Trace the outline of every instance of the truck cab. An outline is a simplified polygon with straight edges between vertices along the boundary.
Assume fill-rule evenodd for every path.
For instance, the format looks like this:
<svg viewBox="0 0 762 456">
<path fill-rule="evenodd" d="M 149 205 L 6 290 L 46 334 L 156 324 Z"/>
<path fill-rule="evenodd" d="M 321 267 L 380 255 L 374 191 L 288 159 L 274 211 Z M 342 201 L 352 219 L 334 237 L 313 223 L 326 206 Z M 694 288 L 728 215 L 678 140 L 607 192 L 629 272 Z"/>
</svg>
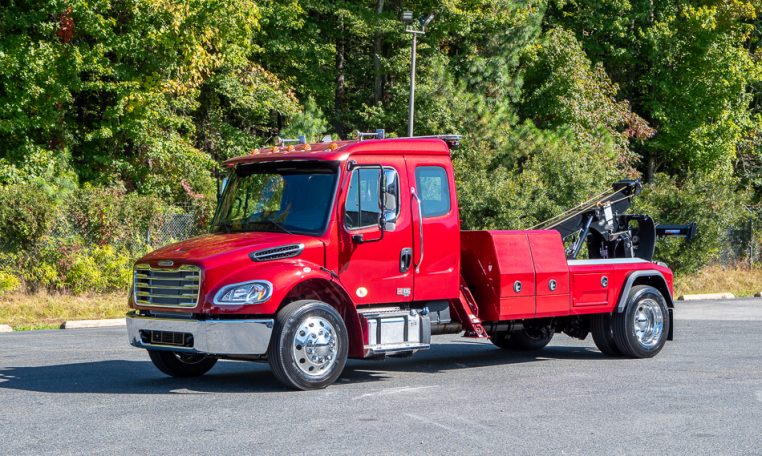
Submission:
<svg viewBox="0 0 762 456">
<path fill-rule="evenodd" d="M 584 338 L 594 328 L 609 354 L 645 357 L 658 353 L 671 331 L 671 271 L 662 265 L 635 258 L 615 264 L 602 259 L 592 264 L 568 262 L 558 231 L 461 231 L 450 149 L 457 137 L 378 139 L 274 146 L 225 162 L 229 174 L 208 234 L 159 249 L 136 261 L 127 322 L 130 344 L 147 350 L 156 367 L 172 376 L 191 376 L 205 374 L 218 359 L 267 360 L 278 380 L 295 389 L 323 388 L 337 380 L 348 358 L 382 358 L 389 355 L 406 356 L 430 346 L 432 334 L 465 332 L 465 336 L 490 338 L 500 348 L 542 348 L 557 331 Z M 650 300 L 624 324 L 634 335 L 617 343 L 614 329 L 619 301 L 626 299 L 622 314 L 629 309 L 633 286 Z M 657 342 L 649 348 L 637 347 L 639 334 Z M 626 291 L 627 281 L 637 270 L 639 274 Z"/>
</svg>

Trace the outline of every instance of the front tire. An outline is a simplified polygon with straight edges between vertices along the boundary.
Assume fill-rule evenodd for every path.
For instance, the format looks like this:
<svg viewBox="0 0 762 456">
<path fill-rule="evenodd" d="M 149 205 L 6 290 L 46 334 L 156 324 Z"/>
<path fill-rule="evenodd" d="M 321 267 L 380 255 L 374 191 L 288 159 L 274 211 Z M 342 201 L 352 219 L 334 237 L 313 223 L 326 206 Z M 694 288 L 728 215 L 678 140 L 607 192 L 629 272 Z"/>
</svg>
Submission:
<svg viewBox="0 0 762 456">
<path fill-rule="evenodd" d="M 211 369 L 216 363 L 218 359 L 201 354 L 188 354 L 168 351 L 148 350 L 149 357 L 155 366 L 162 372 L 170 376 L 177 377 L 195 377 L 203 375 Z"/>
<path fill-rule="evenodd" d="M 658 290 L 650 286 L 641 285 L 632 288 L 628 296 L 626 308 L 620 313 L 615 313 L 612 319 L 613 332 L 617 348 L 625 355 L 636 358 L 651 358 L 660 352 L 666 342 L 670 327 L 669 315 L 667 306 L 664 298 Z"/>
<path fill-rule="evenodd" d="M 322 389 L 335 382 L 344 369 L 348 354 L 348 336 L 344 321 L 335 309 L 326 303 L 312 300 L 301 300 L 289 304 L 279 311 L 268 350 L 268 360 L 277 379 L 291 388 L 302 390 Z"/>
</svg>

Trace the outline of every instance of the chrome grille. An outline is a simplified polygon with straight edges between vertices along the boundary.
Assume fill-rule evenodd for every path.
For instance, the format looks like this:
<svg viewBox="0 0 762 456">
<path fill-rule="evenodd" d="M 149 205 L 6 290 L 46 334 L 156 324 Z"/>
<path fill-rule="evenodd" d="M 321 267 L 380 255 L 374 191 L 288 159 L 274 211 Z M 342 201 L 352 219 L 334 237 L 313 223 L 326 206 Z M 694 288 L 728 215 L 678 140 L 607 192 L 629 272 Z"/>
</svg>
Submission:
<svg viewBox="0 0 762 456">
<path fill-rule="evenodd" d="M 185 265 L 175 268 L 158 268 L 145 264 L 139 264 L 134 267 L 134 292 L 136 303 L 142 306 L 188 308 L 192 308 L 197 305 L 199 297 L 201 278 L 201 269 L 191 265 Z"/>
<path fill-rule="evenodd" d="M 251 259 L 258 262 L 271 260 L 288 258 L 298 256 L 304 249 L 304 244 L 291 244 L 293 245 L 288 245 L 265 249 L 250 253 L 249 255 Z"/>
</svg>

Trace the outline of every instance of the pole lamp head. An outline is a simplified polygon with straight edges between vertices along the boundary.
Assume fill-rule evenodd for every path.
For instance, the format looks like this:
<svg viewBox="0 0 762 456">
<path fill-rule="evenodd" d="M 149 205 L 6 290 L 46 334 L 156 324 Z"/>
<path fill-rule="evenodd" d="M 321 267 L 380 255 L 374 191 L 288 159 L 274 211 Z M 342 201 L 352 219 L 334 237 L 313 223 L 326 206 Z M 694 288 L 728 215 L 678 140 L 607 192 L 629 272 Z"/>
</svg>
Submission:
<svg viewBox="0 0 762 456">
<path fill-rule="evenodd" d="M 402 22 L 406 24 L 408 24 L 412 23 L 413 19 L 413 12 L 409 10 L 405 10 L 402 14 Z"/>
<path fill-rule="evenodd" d="M 421 26 L 422 30 L 425 30 L 428 25 L 432 22 L 434 18 L 434 14 L 430 14 L 426 17 L 421 19 Z"/>
</svg>

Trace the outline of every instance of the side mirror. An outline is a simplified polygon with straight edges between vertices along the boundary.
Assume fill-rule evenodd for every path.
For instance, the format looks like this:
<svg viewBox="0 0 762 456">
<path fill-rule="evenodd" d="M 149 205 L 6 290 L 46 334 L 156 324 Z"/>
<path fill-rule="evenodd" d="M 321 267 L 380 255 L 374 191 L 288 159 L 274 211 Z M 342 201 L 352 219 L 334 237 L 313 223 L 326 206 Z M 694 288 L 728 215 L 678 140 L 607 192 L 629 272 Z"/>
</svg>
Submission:
<svg viewBox="0 0 762 456">
<path fill-rule="evenodd" d="M 376 225 L 380 231 L 380 235 L 372 239 L 367 239 L 361 234 L 352 235 L 353 242 L 358 243 L 377 242 L 383 240 L 385 232 L 395 230 L 399 209 L 399 177 L 396 171 L 392 168 L 385 168 L 379 164 L 377 165 L 365 165 L 361 168 L 368 171 L 377 170 L 378 182 L 378 198 L 372 211 L 367 209 L 363 212 L 362 203 L 362 195 L 360 192 L 361 184 L 356 184 L 358 189 L 357 200 L 358 201 L 357 208 L 358 214 L 367 214 L 374 213 L 378 215 L 378 219 Z"/>
</svg>

